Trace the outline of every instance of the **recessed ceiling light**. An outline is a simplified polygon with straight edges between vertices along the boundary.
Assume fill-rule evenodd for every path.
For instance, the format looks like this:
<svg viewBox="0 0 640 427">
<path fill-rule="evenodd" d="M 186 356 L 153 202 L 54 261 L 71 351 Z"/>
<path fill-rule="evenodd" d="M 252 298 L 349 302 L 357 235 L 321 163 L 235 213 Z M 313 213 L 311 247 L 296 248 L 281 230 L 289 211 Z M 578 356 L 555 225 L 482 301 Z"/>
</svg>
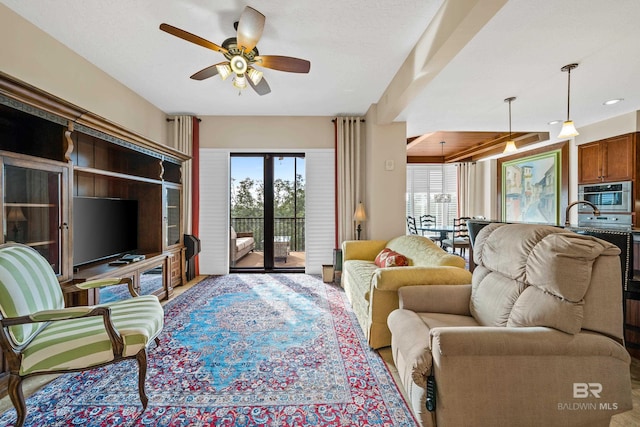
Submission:
<svg viewBox="0 0 640 427">
<path fill-rule="evenodd" d="M 603 105 L 613 105 L 618 103 L 624 100 L 623 98 L 616 98 L 618 99 L 613 99 L 603 102 Z"/>
<path fill-rule="evenodd" d="M 553 120 L 549 122 L 548 121 L 548 125 L 553 125 L 558 124 L 564 122 L 561 120 Z"/>
</svg>

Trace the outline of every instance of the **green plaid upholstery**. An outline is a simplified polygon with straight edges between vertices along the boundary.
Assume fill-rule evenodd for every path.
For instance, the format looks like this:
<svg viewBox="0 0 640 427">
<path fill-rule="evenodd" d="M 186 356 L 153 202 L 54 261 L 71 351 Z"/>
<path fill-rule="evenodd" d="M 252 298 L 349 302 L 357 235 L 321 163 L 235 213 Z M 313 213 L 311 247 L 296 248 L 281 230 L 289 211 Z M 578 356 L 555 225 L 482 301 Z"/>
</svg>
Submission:
<svg viewBox="0 0 640 427">
<path fill-rule="evenodd" d="M 41 372 L 89 367 L 114 360 L 112 347 L 103 325 L 103 318 L 99 316 L 51 322 L 24 350 L 20 374 L 24 375 L 34 372 Z M 163 327 L 164 312 L 156 296 L 146 295 L 104 305 L 111 308 L 111 319 L 116 329 L 121 335 L 125 344 L 123 356 L 133 356 L 159 335 Z"/>
<path fill-rule="evenodd" d="M 39 311 L 64 308 L 64 301 L 61 289 L 53 270 L 45 258 L 34 250 L 26 246 L 11 245 L 0 248 L 0 314 L 4 317 L 14 317 L 26 315 Z M 25 342 L 44 325 L 42 322 L 28 325 L 11 326 L 10 335 L 15 345 L 20 345 Z"/>
</svg>

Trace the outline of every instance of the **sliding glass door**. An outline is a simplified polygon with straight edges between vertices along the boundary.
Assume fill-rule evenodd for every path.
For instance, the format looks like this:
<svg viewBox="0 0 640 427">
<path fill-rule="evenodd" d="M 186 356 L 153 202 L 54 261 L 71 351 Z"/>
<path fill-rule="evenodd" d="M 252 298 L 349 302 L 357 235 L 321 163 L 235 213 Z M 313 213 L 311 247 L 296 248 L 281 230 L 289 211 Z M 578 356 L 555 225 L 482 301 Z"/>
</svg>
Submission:
<svg viewBox="0 0 640 427">
<path fill-rule="evenodd" d="M 304 206 L 305 196 L 304 189 L 305 163 L 303 154 L 244 154 L 231 154 L 230 211 L 231 215 L 230 252 L 230 266 L 232 271 L 273 271 L 277 270 L 302 271 L 305 265 L 305 211 Z"/>
</svg>

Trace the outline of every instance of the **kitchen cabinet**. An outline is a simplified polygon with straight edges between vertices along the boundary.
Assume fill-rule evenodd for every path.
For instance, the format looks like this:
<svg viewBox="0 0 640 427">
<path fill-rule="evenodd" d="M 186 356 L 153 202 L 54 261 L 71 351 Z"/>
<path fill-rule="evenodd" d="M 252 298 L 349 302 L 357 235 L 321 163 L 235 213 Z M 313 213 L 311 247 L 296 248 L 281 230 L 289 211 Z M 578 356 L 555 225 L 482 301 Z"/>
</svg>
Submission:
<svg viewBox="0 0 640 427">
<path fill-rule="evenodd" d="M 592 183 L 626 181 L 634 179 L 636 148 L 636 133 L 630 133 L 609 138 L 602 140 L 580 145 L 578 147 L 578 184 L 584 184 Z"/>
</svg>

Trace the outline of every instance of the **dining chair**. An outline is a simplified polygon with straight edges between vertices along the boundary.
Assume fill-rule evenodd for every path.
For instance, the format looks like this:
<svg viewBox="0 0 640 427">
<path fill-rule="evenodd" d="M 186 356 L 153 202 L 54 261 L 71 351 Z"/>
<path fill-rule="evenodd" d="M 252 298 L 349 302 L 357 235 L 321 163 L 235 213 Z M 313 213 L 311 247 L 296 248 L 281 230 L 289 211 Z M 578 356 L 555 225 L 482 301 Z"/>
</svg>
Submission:
<svg viewBox="0 0 640 427">
<path fill-rule="evenodd" d="M 422 230 L 422 234 L 429 238 L 432 241 L 442 245 L 441 233 L 435 233 L 424 230 L 424 228 L 435 227 L 437 222 L 436 220 L 436 216 L 430 214 L 420 215 L 420 223 Z M 425 235 L 425 231 L 427 234 Z"/>
<path fill-rule="evenodd" d="M 418 233 L 415 218 L 412 216 L 407 216 L 407 229 L 408 227 L 409 234 L 412 234 L 417 235 Z"/>
<path fill-rule="evenodd" d="M 456 247 L 460 249 L 460 256 L 464 257 L 466 249 L 470 247 L 470 240 L 467 225 L 467 221 L 470 220 L 470 217 L 462 217 L 458 218 L 454 218 L 453 223 L 453 229 L 452 238 L 444 239 L 442 242 L 442 248 L 451 248 L 453 253 L 457 252 L 456 251 Z"/>
</svg>

